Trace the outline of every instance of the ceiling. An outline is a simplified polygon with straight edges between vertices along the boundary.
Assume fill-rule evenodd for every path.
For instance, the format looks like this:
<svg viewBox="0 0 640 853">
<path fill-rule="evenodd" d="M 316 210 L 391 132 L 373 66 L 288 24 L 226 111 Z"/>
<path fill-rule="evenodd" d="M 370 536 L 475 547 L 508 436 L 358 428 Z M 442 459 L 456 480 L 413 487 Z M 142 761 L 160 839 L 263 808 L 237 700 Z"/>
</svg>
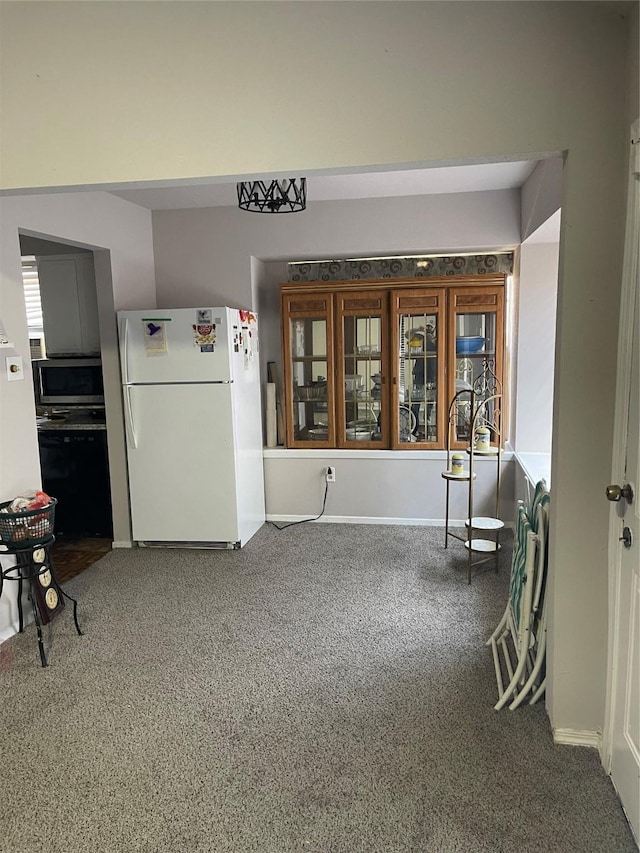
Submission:
<svg viewBox="0 0 640 853">
<path fill-rule="evenodd" d="M 515 161 L 486 164 L 467 165 L 348 174 L 312 175 L 307 176 L 307 202 L 406 196 L 416 195 L 461 193 L 518 188 L 525 182 L 533 170 L 537 161 Z M 180 185 L 149 187 L 112 191 L 112 194 L 151 210 L 181 209 L 237 205 L 235 177 L 226 182 L 221 179 Z"/>
</svg>

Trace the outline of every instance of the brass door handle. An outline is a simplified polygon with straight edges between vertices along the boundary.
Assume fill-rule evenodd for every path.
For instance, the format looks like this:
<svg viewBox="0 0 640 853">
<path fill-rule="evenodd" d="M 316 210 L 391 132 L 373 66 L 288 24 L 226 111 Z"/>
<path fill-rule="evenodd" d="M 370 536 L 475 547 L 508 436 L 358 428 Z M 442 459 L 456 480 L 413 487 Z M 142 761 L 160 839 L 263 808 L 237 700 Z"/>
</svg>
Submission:
<svg viewBox="0 0 640 853">
<path fill-rule="evenodd" d="M 622 487 L 616 484 L 613 484 L 606 487 L 606 496 L 609 501 L 617 502 L 624 498 L 629 504 L 633 503 L 634 493 L 630 484 L 626 484 Z"/>
</svg>

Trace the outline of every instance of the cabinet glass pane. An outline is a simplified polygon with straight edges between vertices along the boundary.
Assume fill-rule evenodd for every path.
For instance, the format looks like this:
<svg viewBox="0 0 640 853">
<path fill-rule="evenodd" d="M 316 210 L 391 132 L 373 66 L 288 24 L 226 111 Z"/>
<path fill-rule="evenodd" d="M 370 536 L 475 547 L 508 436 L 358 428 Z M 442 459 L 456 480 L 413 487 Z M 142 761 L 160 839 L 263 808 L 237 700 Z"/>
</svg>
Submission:
<svg viewBox="0 0 640 853">
<path fill-rule="evenodd" d="M 454 422 L 456 441 L 470 441 L 471 397 L 471 389 L 475 390 L 477 399 L 490 396 L 496 392 L 495 378 L 496 362 L 496 341 L 497 319 L 495 312 L 455 313 L 455 391 L 469 391 L 469 395 L 462 395 L 458 402 Z M 490 405 L 487 410 L 487 416 L 492 417 L 493 411 Z"/>
<path fill-rule="evenodd" d="M 439 332 L 436 314 L 425 314 L 399 315 L 399 344 L 398 435 L 400 442 L 437 442 L 437 383 L 438 373 L 437 336 Z"/>
<path fill-rule="evenodd" d="M 294 437 L 296 441 L 326 441 L 328 437 L 330 413 L 327 398 L 327 324 L 325 319 L 317 318 L 297 318 L 290 321 L 291 363 Z"/>
<path fill-rule="evenodd" d="M 382 407 L 382 318 L 377 316 L 345 317 L 343 330 L 344 354 L 344 396 L 346 433 L 345 437 L 347 441 L 381 441 Z"/>
</svg>

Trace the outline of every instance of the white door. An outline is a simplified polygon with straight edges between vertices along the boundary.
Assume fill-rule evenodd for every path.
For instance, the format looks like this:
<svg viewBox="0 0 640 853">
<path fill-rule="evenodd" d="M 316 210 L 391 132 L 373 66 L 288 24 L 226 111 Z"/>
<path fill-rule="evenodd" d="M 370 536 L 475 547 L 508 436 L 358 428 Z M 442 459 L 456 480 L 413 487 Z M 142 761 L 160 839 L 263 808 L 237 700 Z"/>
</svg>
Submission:
<svg viewBox="0 0 640 853">
<path fill-rule="evenodd" d="M 124 386 L 129 482 L 133 537 L 137 541 L 178 542 L 235 542 L 239 540 L 236 492 L 236 456 L 233 438 L 232 386 L 228 384 L 183 384 L 166 386 L 156 385 Z"/>
<path fill-rule="evenodd" d="M 611 776 L 636 838 L 640 840 L 640 465 L 639 461 L 640 427 L 639 401 L 640 389 L 639 313 L 640 289 L 639 277 L 640 231 L 640 121 L 634 125 L 632 138 L 637 139 L 632 160 L 621 316 L 617 396 L 617 428 L 613 462 L 614 484 L 632 489 L 633 495 L 626 489 L 616 504 L 611 523 L 610 550 L 613 602 L 611 614 L 613 627 L 611 660 L 612 670 L 610 685 L 611 708 L 609 712 Z M 610 498 L 619 496 L 616 490 Z"/>
<path fill-rule="evenodd" d="M 238 314 L 226 308 L 192 308 L 188 309 L 154 309 L 120 312 L 118 318 L 122 384 L 227 381 L 231 380 L 230 351 L 234 344 L 234 317 Z"/>
</svg>

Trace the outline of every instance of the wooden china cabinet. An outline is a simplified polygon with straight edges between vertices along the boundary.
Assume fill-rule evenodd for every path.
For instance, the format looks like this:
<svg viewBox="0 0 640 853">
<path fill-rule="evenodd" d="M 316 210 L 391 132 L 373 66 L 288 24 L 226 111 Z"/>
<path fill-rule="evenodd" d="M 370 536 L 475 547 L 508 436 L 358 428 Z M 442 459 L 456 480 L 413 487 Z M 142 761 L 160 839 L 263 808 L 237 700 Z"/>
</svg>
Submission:
<svg viewBox="0 0 640 853">
<path fill-rule="evenodd" d="M 502 383 L 504 336 L 504 275 L 486 275 L 329 282 L 288 282 L 281 285 L 284 391 L 286 414 L 286 446 L 292 448 L 414 449 L 443 449 L 446 444 L 449 402 L 459 390 L 471 385 L 488 367 Z M 457 414 L 453 446 L 468 446 L 468 414 L 462 397 Z"/>
</svg>

